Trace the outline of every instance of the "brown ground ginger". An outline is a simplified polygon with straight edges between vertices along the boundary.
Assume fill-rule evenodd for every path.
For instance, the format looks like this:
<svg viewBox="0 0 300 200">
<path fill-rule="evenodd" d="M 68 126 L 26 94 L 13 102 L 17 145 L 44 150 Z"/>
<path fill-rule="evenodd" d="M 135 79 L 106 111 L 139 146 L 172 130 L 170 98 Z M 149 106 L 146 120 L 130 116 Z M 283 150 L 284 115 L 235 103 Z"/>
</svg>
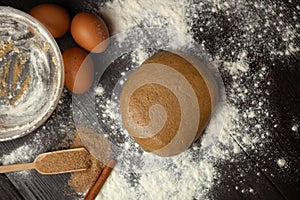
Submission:
<svg viewBox="0 0 300 200">
<path fill-rule="evenodd" d="M 91 155 L 90 154 L 91 165 L 87 170 L 78 172 L 73 172 L 69 181 L 68 182 L 69 186 L 73 188 L 77 192 L 83 193 L 87 191 L 93 184 L 103 169 L 104 165 L 99 161 Z M 75 132 L 75 137 L 71 145 L 72 149 L 73 148 L 83 147 L 83 145 L 78 134 L 78 132 Z"/>
</svg>

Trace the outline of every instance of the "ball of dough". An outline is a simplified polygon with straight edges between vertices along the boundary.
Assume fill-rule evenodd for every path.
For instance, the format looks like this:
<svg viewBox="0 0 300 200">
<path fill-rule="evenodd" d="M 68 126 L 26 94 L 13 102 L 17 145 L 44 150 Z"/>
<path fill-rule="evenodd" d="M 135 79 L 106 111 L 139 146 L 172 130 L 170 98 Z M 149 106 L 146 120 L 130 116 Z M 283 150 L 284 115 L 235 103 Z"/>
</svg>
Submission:
<svg viewBox="0 0 300 200">
<path fill-rule="evenodd" d="M 205 128 L 209 121 L 212 111 L 212 98 L 208 86 L 199 69 L 183 57 L 173 53 L 165 51 L 161 51 L 147 60 L 134 72 L 130 75 L 123 88 L 120 99 L 120 106 L 123 125 L 129 133 L 144 150 L 164 157 L 175 155 L 185 150 L 198 138 Z"/>
</svg>

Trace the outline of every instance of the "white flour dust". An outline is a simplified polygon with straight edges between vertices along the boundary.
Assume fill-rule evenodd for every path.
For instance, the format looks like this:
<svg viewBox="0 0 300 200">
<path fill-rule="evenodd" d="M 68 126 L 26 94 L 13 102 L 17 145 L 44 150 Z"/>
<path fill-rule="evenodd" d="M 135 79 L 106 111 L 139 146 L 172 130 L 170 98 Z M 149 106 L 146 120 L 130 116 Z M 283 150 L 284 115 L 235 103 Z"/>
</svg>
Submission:
<svg viewBox="0 0 300 200">
<path fill-rule="evenodd" d="M 293 130 L 291 131 L 297 132 L 299 128 L 299 126 L 300 125 L 296 124 L 294 125 L 293 125 L 291 129 Z"/>
<path fill-rule="evenodd" d="M 136 26 L 143 28 L 152 27 L 163 27 L 172 30 L 167 32 L 169 38 L 176 38 L 176 42 L 171 46 L 174 47 L 183 46 L 187 44 L 192 41 L 192 36 L 188 33 L 189 29 L 189 25 L 185 21 L 186 10 L 187 0 L 183 0 L 175 2 L 171 0 L 159 1 L 152 0 L 148 1 L 131 1 L 116 0 L 107 3 L 104 8 L 100 8 L 100 12 L 108 23 L 111 33 L 114 34 L 127 30 Z"/>
<path fill-rule="evenodd" d="M 9 154 L 3 156 L 1 160 L 3 165 L 16 164 L 16 162 L 20 162 L 21 161 L 25 162 L 29 160 L 34 153 L 35 149 L 28 145 L 23 145 L 13 151 Z"/>
<path fill-rule="evenodd" d="M 41 135 L 38 133 L 37 132 L 31 140 L 30 143 L 26 143 L 22 145 L 8 153 L 4 155 L 0 158 L 0 164 L 2 165 L 17 164 L 24 163 L 33 162 L 34 158 L 40 153 L 43 148 L 39 145 L 41 142 Z"/>
<path fill-rule="evenodd" d="M 278 159 L 277 161 L 277 165 L 281 168 L 285 166 L 286 166 L 286 161 L 285 160 L 281 158 L 282 159 Z"/>
<path fill-rule="evenodd" d="M 129 199 L 189 199 L 193 197 L 197 199 L 201 199 L 205 197 L 214 184 L 218 182 L 220 175 L 216 167 L 217 163 L 227 159 L 231 159 L 235 153 L 235 151 L 240 152 L 240 150 L 236 150 L 237 147 L 229 146 L 233 143 L 232 138 L 228 137 L 227 129 L 231 129 L 231 123 L 227 122 L 224 128 L 220 134 L 215 134 L 214 132 L 218 127 L 217 120 L 214 120 L 216 124 L 211 124 L 209 129 L 202 138 L 200 142 L 195 143 L 190 149 L 172 158 L 171 164 L 161 169 L 155 171 L 136 174 L 130 174 L 125 171 L 114 170 L 107 182 L 102 189 L 98 199 L 116 199 L 120 198 Z M 224 114 L 217 116 L 221 119 L 229 115 L 235 115 L 236 111 L 226 108 L 229 113 L 222 112 Z M 127 145 L 131 142 L 127 139 L 124 144 L 124 148 L 128 148 Z M 119 193 L 114 192 L 118 188 Z"/>
<path fill-rule="evenodd" d="M 167 0 L 163 1 L 151 0 L 144 1 L 132 0 L 114 0 L 106 3 L 96 10 L 108 23 L 109 29 L 113 35 L 137 26 L 142 28 L 153 27 L 163 27 L 167 32 L 168 37 L 174 39 L 173 49 L 188 45 L 194 38 L 212 55 L 212 62 L 229 81 L 226 85 L 227 101 L 228 105 L 224 107 L 226 118 L 222 131 L 216 134 L 217 123 L 209 125 L 213 128 L 206 131 L 200 142 L 196 143 L 188 150 L 173 158 L 172 164 L 158 171 L 136 174 L 123 173 L 119 171 L 113 171 L 107 182 L 96 199 L 209 199 L 213 198 L 213 187 L 219 184 L 222 174 L 217 166 L 225 160 L 233 161 L 242 151 L 240 147 L 232 138 L 238 138 L 244 148 L 256 151 L 256 147 L 264 147 L 264 141 L 271 135 L 264 128 L 265 119 L 273 116 L 269 110 L 268 101 L 270 93 L 267 88 L 273 83 L 269 78 L 270 67 L 262 63 L 257 63 L 254 70 L 250 64 L 263 56 L 269 55 L 265 59 L 271 61 L 277 57 L 293 55 L 300 50 L 297 41 L 300 31 L 300 25 L 297 18 L 298 7 L 294 12 L 286 12 L 286 5 L 279 3 L 266 3 L 258 1 L 233 0 L 227 1 L 220 0 L 199 2 L 182 0 Z M 132 63 L 140 64 L 149 57 L 149 52 L 144 51 L 142 47 L 132 55 Z M 100 105 L 107 109 L 106 113 L 114 120 L 116 111 L 111 101 L 107 101 Z M 254 189 L 250 187 L 246 188 L 237 186 L 233 188 L 243 193 L 255 193 Z M 286 167 L 286 161 L 280 158 L 276 162 L 279 167 Z M 103 94 L 103 87 L 96 88 L 99 94 Z M 124 148 L 130 148 L 129 140 L 124 143 Z M 291 130 L 298 131 L 298 125 L 294 125 Z M 174 28 L 181 35 L 176 35 Z M 243 177 L 243 172 L 238 176 Z M 259 171 L 256 176 L 261 176 Z M 205 151 L 205 154 L 198 153 Z"/>
<path fill-rule="evenodd" d="M 11 165 L 15 164 L 28 163 L 33 162 L 34 159 L 37 155 L 40 152 L 41 148 L 37 148 L 38 145 L 36 145 L 42 142 L 36 137 L 34 138 L 31 144 L 24 144 L 13 150 L 7 154 L 3 155 L 0 159 L 0 164 L 3 165 Z M 10 175 L 15 176 L 22 176 L 23 178 L 30 174 L 30 171 L 26 170 L 24 171 L 19 171 L 12 173 L 10 173 Z"/>
</svg>

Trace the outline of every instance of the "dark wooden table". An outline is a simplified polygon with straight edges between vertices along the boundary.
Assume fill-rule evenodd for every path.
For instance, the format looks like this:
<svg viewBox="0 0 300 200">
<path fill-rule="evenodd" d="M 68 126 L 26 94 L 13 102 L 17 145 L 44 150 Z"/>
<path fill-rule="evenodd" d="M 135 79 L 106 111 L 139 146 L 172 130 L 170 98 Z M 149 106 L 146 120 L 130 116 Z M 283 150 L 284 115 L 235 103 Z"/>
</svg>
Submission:
<svg viewBox="0 0 300 200">
<path fill-rule="evenodd" d="M 262 53 L 250 55 L 252 62 L 249 64 L 251 68 L 250 74 L 255 73 L 256 65 L 272 66 L 268 75 L 268 80 L 272 80 L 272 84 L 268 88 L 268 105 L 271 113 L 265 120 L 263 129 L 270 134 L 263 145 L 253 144 L 253 148 L 244 147 L 243 136 L 249 134 L 245 131 L 240 135 L 231 135 L 235 142 L 242 148 L 244 156 L 239 156 L 232 162 L 221 163 L 219 167 L 222 172 L 221 183 L 213 188 L 212 199 L 300 199 L 300 130 L 292 130 L 291 127 L 296 124 L 300 125 L 300 56 L 299 51 L 290 56 L 279 56 L 269 60 L 262 44 L 258 44 L 257 50 Z M 80 197 L 68 186 L 67 181 L 70 175 L 68 174 L 48 176 L 43 176 L 34 171 L 30 171 L 30 176 L 20 176 L 12 174 L 0 174 L 0 199 L 6 200 L 11 199 L 79 199 Z M 35 144 L 35 154 L 56 149 L 63 139 L 75 129 L 71 113 L 71 94 L 65 90 L 60 103 L 50 119 L 38 130 L 24 137 L 11 141 L 0 143 L 0 158 L 4 155 L 25 144 Z M 231 46 L 227 39 L 231 38 L 236 29 L 234 20 L 229 25 L 221 14 L 213 16 L 223 27 L 225 31 L 221 32 L 212 26 L 209 32 L 202 34 L 198 32 L 197 22 L 193 25 L 195 39 L 199 41 L 204 38 L 207 42 L 206 46 L 210 54 L 214 55 L 221 45 L 230 50 Z M 291 16 L 294 11 L 299 19 L 290 22 L 300 24 L 300 17 L 299 10 L 300 2 L 294 1 L 270 1 L 270 3 L 281 5 L 286 9 L 284 14 Z M 63 0 L 65 1 L 52 1 L 63 5 L 72 15 L 77 12 L 89 9 L 84 1 L 75 0 L 75 1 Z M 26 11 L 38 4 L 51 1 L 8 1 L 1 0 L 0 5 L 8 5 Z M 62 50 L 75 44 L 69 34 L 57 40 Z M 283 157 L 289 168 L 280 168 L 275 161 Z M 236 188 L 252 188 L 254 192 L 246 193 Z M 246 98 L 245 108 L 252 98 L 256 98 L 255 94 Z M 230 78 L 224 75 L 225 86 L 230 84 Z M 296 40 L 296 45 L 300 47 L 299 31 Z M 262 90 L 268 85 L 264 84 L 260 86 Z M 264 15 L 260 11 L 256 11 L 258 15 Z M 280 38 L 278 38 L 278 48 L 280 48 Z M 39 135 L 39 140 L 35 141 L 36 135 Z M 235 99 L 228 98 L 229 103 Z M 284 20 L 290 21 L 289 17 Z M 251 77 L 248 82 L 252 83 Z M 274 36 L 276 40 L 276 31 Z"/>
</svg>

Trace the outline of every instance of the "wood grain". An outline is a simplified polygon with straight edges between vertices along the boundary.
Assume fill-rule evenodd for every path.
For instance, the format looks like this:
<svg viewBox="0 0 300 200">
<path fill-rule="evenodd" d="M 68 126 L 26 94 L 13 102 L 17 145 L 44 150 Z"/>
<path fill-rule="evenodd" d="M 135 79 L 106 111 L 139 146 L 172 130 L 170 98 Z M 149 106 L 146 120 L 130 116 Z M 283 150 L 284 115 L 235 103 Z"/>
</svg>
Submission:
<svg viewBox="0 0 300 200">
<path fill-rule="evenodd" d="M 0 177 L 0 199 L 3 200 L 11 199 L 18 200 L 24 200 L 24 199 L 19 192 L 9 180 L 6 176 L 1 174 Z"/>
<path fill-rule="evenodd" d="M 285 199 L 272 183 L 268 179 L 262 171 L 249 158 L 245 155 L 244 159 L 238 158 L 233 158 L 231 162 L 227 162 L 219 165 L 220 171 L 222 174 L 222 178 L 221 183 L 215 186 L 211 199 L 233 199 L 231 200 L 248 199 L 252 200 L 264 199 L 281 200 Z"/>
</svg>

